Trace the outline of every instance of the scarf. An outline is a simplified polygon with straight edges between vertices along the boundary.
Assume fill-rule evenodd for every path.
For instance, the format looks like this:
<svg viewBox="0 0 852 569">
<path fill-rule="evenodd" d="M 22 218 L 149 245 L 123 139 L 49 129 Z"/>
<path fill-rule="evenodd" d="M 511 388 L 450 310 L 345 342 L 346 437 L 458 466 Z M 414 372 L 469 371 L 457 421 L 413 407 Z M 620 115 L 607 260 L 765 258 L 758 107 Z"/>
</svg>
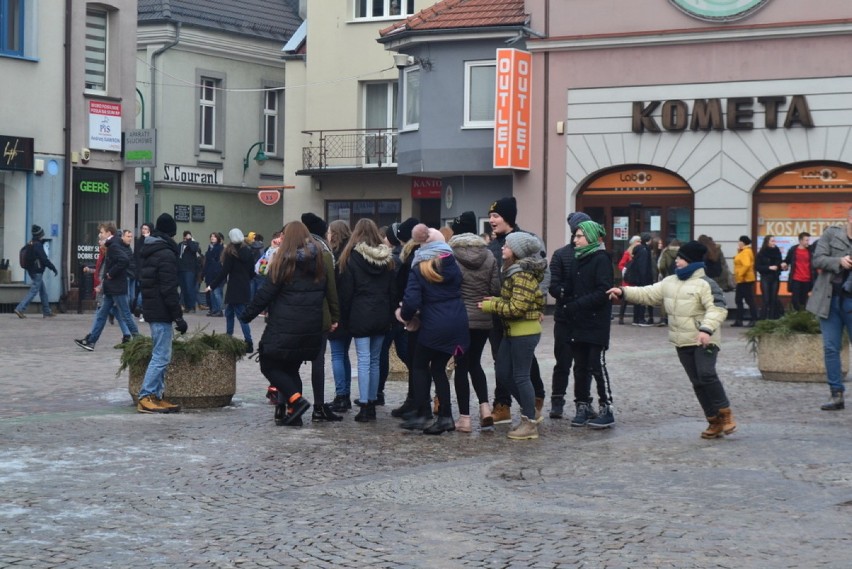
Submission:
<svg viewBox="0 0 852 569">
<path fill-rule="evenodd" d="M 675 273 L 680 280 L 684 281 L 690 278 L 696 270 L 705 268 L 705 263 L 702 261 L 698 261 L 689 264 L 681 268 L 676 268 Z"/>
<path fill-rule="evenodd" d="M 436 257 L 440 257 L 452 254 L 452 249 L 446 242 L 440 241 L 436 241 L 423 244 L 414 252 L 413 264 L 416 264 L 422 261 L 427 261 Z"/>
</svg>

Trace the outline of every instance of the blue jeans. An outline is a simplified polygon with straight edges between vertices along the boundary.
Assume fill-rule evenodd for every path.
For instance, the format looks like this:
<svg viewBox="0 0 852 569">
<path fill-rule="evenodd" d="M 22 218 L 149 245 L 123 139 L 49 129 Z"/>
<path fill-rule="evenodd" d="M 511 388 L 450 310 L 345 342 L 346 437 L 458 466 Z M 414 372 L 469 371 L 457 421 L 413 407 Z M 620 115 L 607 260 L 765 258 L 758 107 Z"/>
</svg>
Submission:
<svg viewBox="0 0 852 569">
<path fill-rule="evenodd" d="M 31 286 L 25 298 L 17 305 L 16 310 L 21 312 L 25 311 L 30 303 L 38 295 L 41 301 L 43 315 L 49 315 L 51 312 L 47 293 L 43 278 L 43 273 L 29 273 L 32 280 Z"/>
<path fill-rule="evenodd" d="M 210 304 L 209 308 L 211 313 L 220 312 L 222 311 L 223 299 L 223 295 L 224 285 L 219 287 L 211 290 L 210 295 Z"/>
<path fill-rule="evenodd" d="M 830 309 L 828 318 L 820 318 L 820 328 L 823 336 L 824 352 L 824 359 L 827 375 L 827 381 L 832 392 L 845 392 L 841 358 L 844 327 L 852 339 L 852 299 L 835 293 L 831 300 Z"/>
<path fill-rule="evenodd" d="M 535 417 L 535 392 L 530 377 L 530 373 L 535 349 L 540 339 L 540 334 L 513 337 L 505 335 L 500 343 L 495 364 L 496 377 L 518 402 L 521 407 L 522 415 L 533 421 Z"/>
<path fill-rule="evenodd" d="M 173 331 L 171 322 L 149 322 L 153 344 L 151 359 L 147 368 L 138 397 L 140 399 L 152 394 L 161 399 L 165 387 L 164 382 L 165 372 L 171 360 Z"/>
<path fill-rule="evenodd" d="M 263 287 L 266 281 L 266 276 L 256 275 L 250 280 L 250 299 L 253 299 L 258 290 Z"/>
<path fill-rule="evenodd" d="M 196 278 L 196 273 L 191 271 L 179 271 L 179 280 L 181 292 L 181 299 L 182 303 L 187 310 L 196 310 L 197 304 L 198 284 Z"/>
<path fill-rule="evenodd" d="M 347 332 L 338 332 L 338 337 L 334 339 L 330 339 L 332 369 L 334 378 L 335 388 L 335 395 L 349 397 L 351 386 L 351 362 L 349 356 L 349 349 L 351 344 L 352 338 Z"/>
<path fill-rule="evenodd" d="M 138 329 L 129 309 L 127 295 L 113 295 L 105 294 L 96 314 L 92 329 L 88 335 L 88 341 L 93 344 L 97 342 L 107 321 L 108 316 L 114 306 L 117 310 L 116 318 L 124 324 L 122 332 L 128 331 L 132 335 L 139 335 Z"/>
<path fill-rule="evenodd" d="M 379 383 L 380 367 L 380 357 L 381 349 L 384 338 L 384 334 L 371 336 L 354 338 L 357 360 L 359 395 L 360 400 L 375 401 L 377 397 Z"/>
<path fill-rule="evenodd" d="M 235 315 L 238 320 L 246 310 L 246 304 L 228 304 L 225 309 L 226 325 L 226 334 L 233 336 L 234 328 L 234 323 Z M 252 343 L 251 329 L 249 325 L 240 321 L 240 325 L 244 338 L 246 342 Z"/>
</svg>

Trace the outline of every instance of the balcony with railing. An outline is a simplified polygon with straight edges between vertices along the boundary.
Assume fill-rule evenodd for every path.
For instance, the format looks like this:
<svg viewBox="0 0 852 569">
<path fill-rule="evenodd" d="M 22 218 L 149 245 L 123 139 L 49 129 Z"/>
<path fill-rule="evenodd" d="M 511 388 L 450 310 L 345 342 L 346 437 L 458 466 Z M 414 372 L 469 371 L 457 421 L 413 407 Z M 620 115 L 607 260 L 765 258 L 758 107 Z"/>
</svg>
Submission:
<svg viewBox="0 0 852 569">
<path fill-rule="evenodd" d="M 302 131 L 310 137 L 309 145 L 303 148 L 303 173 L 309 173 L 325 170 L 364 168 L 396 168 L 398 129 L 337 129 L 333 130 Z"/>
</svg>

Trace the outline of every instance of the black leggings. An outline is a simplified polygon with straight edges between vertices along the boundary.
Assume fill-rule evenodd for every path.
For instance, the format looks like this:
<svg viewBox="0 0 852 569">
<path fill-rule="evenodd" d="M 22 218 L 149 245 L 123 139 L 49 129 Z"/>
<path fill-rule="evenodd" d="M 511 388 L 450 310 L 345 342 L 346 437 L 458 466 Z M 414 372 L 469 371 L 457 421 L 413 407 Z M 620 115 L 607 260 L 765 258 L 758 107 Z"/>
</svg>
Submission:
<svg viewBox="0 0 852 569">
<path fill-rule="evenodd" d="M 757 310 L 754 293 L 755 284 L 753 280 L 752 282 L 747 282 L 737 283 L 735 291 L 735 303 L 737 308 L 736 321 L 743 322 L 743 317 L 744 303 L 748 305 L 749 309 L 751 322 L 757 322 Z"/>
<path fill-rule="evenodd" d="M 262 373 L 279 392 L 279 403 L 286 403 L 295 393 L 302 393 L 302 382 L 298 371 L 303 361 L 286 360 L 271 357 L 261 353 L 259 358 L 260 368 Z"/>
<path fill-rule="evenodd" d="M 421 415 L 428 415 L 430 406 L 430 389 L 431 381 L 435 381 L 435 387 L 439 402 L 439 415 L 445 417 L 452 417 L 452 409 L 449 382 L 446 372 L 446 365 L 452 355 L 419 344 L 415 344 L 414 351 L 413 365 L 415 402 Z"/>
<path fill-rule="evenodd" d="M 470 345 L 467 351 L 460 357 L 456 358 L 456 365 L 454 377 L 454 383 L 457 401 L 460 415 L 469 415 L 470 385 L 472 383 L 480 404 L 488 402 L 488 392 L 486 375 L 481 364 L 481 356 L 489 336 L 490 329 L 469 329 Z M 468 375 L 471 379 L 468 383 Z"/>
<path fill-rule="evenodd" d="M 326 332 L 322 334 L 321 348 L 316 358 L 312 361 L 311 374 L 311 380 L 315 406 L 321 406 L 324 402 L 325 363 L 325 357 L 328 333 Z"/>
</svg>

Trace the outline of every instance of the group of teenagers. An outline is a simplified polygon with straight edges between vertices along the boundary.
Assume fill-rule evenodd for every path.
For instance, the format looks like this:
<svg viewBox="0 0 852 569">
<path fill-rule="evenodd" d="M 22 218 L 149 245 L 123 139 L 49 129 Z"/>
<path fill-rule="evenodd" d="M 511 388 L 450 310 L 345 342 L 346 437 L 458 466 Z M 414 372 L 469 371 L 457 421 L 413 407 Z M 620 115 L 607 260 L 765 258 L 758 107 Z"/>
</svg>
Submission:
<svg viewBox="0 0 852 569">
<path fill-rule="evenodd" d="M 275 425 L 298 426 L 312 405 L 304 395 L 299 371 L 303 362 L 312 362 L 313 421 L 338 421 L 351 408 L 349 347 L 354 342 L 360 408 L 354 419 L 362 424 L 376 420 L 376 405 L 384 405 L 383 382 L 387 374 L 386 352 L 393 342 L 409 370 L 407 399 L 390 414 L 402 419 L 401 428 L 435 435 L 450 431 L 471 432 L 470 384 L 478 398 L 481 431 L 512 420 L 509 405 L 514 398 L 520 408 L 520 419 L 507 433 L 511 440 L 537 439 L 545 396 L 534 352 L 541 336 L 545 293 L 556 299 L 554 342 L 556 359 L 550 417 L 563 417 L 569 373 L 573 364 L 575 412 L 570 425 L 604 430 L 615 425 L 612 391 L 604 357 L 609 344 L 613 300 L 666 308 L 670 337 L 709 424 L 700 436 L 714 439 L 735 432 L 736 425 L 724 387 L 715 371 L 722 325 L 727 315 L 723 291 L 705 272 L 706 246 L 694 240 L 678 248 L 673 274 L 648 286 L 614 286 L 611 257 L 604 244 L 605 228 L 581 212 L 570 214 L 571 242 L 556 251 L 548 265 L 542 240 L 516 225 L 517 205 L 512 197 L 499 199 L 489 207 L 490 244 L 478 234 L 474 212 L 465 212 L 440 231 L 411 218 L 381 229 L 370 219 L 360 219 L 351 230 L 343 220 L 329 224 L 311 212 L 285 226 L 269 259 L 265 282 L 238 319 L 245 324 L 265 313 L 266 323 L 258 349 L 259 368 L 270 383 Z M 481 356 L 489 340 L 495 367 L 495 404 L 492 410 Z M 324 366 L 326 343 L 330 346 L 336 396 L 332 403 L 324 403 Z M 455 366 L 454 381 L 458 418 L 454 419 L 448 367 L 450 360 Z M 594 381 L 598 397 L 597 409 L 590 390 Z"/>
</svg>

